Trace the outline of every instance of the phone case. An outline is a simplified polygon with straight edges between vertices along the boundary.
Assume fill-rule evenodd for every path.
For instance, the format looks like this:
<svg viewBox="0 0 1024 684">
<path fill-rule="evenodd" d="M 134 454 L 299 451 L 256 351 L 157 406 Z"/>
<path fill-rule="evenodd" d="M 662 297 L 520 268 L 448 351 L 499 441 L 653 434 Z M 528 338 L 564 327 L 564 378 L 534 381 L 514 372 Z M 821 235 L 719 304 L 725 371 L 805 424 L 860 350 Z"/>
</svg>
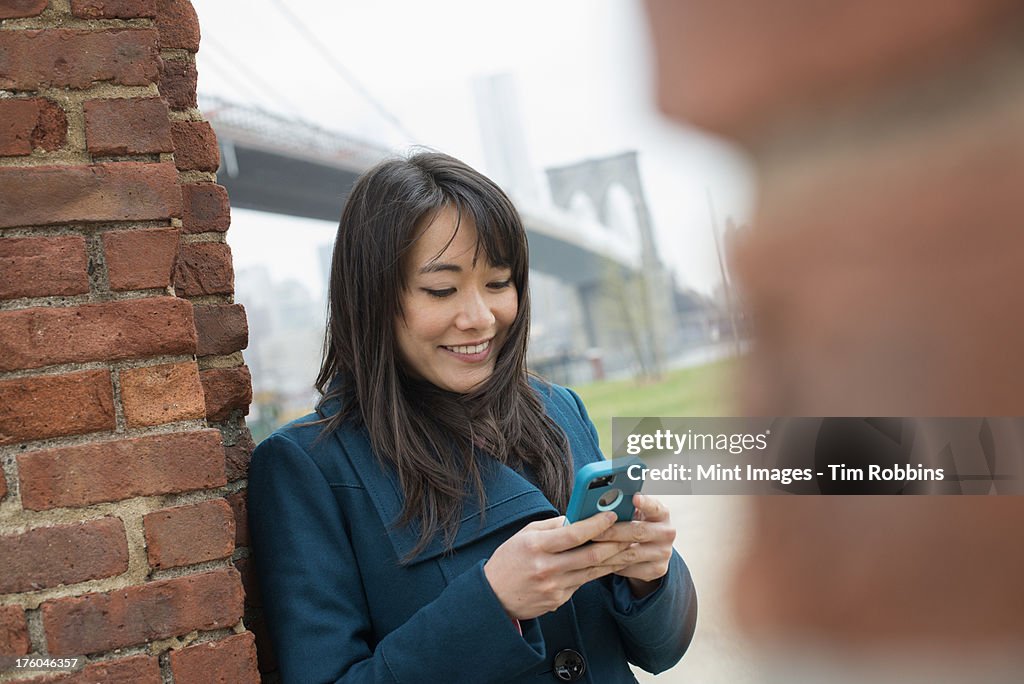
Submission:
<svg viewBox="0 0 1024 684">
<path fill-rule="evenodd" d="M 633 495 L 642 489 L 643 479 L 633 479 L 628 476 L 627 472 L 631 466 L 638 466 L 642 469 L 646 467 L 638 458 L 620 458 L 612 460 L 592 463 L 581 468 L 576 476 L 572 493 L 566 514 L 566 524 L 574 523 L 603 511 L 613 511 L 617 514 L 619 521 L 627 521 L 632 519 L 634 511 L 632 500 Z"/>
</svg>

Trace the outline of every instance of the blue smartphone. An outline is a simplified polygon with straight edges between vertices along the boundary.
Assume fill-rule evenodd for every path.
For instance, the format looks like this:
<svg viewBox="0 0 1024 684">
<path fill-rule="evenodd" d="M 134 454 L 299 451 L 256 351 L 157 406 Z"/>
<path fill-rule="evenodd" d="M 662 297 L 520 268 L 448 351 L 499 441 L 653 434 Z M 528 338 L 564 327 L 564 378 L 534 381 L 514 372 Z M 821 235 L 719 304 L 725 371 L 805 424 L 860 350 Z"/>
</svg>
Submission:
<svg viewBox="0 0 1024 684">
<path fill-rule="evenodd" d="M 620 522 L 631 520 L 634 514 L 633 495 L 641 490 L 644 480 L 639 476 L 646 467 L 638 458 L 620 458 L 612 461 L 603 461 L 589 464 L 581 468 L 576 476 L 572 493 L 566 512 L 566 524 L 570 524 L 605 511 L 612 511 L 616 513 Z"/>
</svg>

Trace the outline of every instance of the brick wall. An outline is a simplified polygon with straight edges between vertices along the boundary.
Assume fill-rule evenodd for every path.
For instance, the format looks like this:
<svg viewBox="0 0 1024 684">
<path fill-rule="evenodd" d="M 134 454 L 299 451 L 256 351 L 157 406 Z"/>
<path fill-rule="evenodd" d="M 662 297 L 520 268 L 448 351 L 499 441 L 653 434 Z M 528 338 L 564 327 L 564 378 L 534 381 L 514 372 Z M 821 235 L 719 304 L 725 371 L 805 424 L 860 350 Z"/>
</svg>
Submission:
<svg viewBox="0 0 1024 684">
<path fill-rule="evenodd" d="M 951 0 L 935 3 L 902 3 L 883 0 L 786 0 L 768 12 L 746 0 L 647 0 L 659 63 L 659 103 L 668 114 L 700 125 L 745 146 L 759 174 L 759 200 L 755 220 L 733 255 L 757 336 L 743 372 L 746 412 L 756 415 L 853 416 L 1024 416 L 1024 203 L 1020 180 L 1024 177 L 1024 4 L 1010 0 Z M 928 648 L 937 660 L 1020 643 L 1024 630 L 1020 607 L 1024 601 L 1024 546 L 1020 545 L 1024 498 L 966 497 L 764 497 L 753 501 L 751 542 L 736 583 L 736 601 L 746 627 L 769 643 L 804 644 L 807 635 L 862 658 L 861 648 Z"/>
<path fill-rule="evenodd" d="M 258 681 L 254 640 L 243 621 L 243 580 L 246 562 L 244 479 L 251 440 L 243 420 L 252 392 L 240 350 L 248 344 L 245 313 L 233 300 L 232 257 L 223 237 L 230 221 L 226 191 L 215 182 L 219 154 L 213 132 L 197 110 L 195 56 L 200 38 L 196 15 L 188 0 L 9 0 L 0 4 L 0 539 L 0 681 L 21 681 L 34 675 L 9 669 L 17 656 L 83 656 L 84 671 L 51 681 L 211 682 Z"/>
</svg>

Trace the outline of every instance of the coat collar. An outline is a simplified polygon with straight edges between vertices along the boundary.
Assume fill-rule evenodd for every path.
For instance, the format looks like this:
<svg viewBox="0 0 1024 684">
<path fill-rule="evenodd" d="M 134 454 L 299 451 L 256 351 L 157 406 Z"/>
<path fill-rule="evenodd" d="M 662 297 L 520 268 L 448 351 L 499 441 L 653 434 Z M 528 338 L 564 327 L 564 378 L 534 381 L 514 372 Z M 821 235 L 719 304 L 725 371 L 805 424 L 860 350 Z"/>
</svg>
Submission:
<svg viewBox="0 0 1024 684">
<path fill-rule="evenodd" d="M 482 515 L 476 497 L 469 497 L 464 504 L 462 519 L 452 549 L 456 550 L 500 528 L 519 520 L 557 516 L 558 512 L 539 489 L 517 472 L 493 460 L 482 462 L 482 475 L 487 496 L 487 503 Z M 365 428 L 349 428 L 338 429 L 335 434 L 372 501 L 377 513 L 387 529 L 388 538 L 398 559 L 406 558 L 416 545 L 419 537 L 418 528 L 414 525 L 399 526 L 395 524 L 402 511 L 404 500 L 395 471 L 383 466 L 373 452 Z M 443 535 L 435 535 L 426 548 L 410 561 L 411 565 L 441 556 L 446 552 Z"/>
</svg>

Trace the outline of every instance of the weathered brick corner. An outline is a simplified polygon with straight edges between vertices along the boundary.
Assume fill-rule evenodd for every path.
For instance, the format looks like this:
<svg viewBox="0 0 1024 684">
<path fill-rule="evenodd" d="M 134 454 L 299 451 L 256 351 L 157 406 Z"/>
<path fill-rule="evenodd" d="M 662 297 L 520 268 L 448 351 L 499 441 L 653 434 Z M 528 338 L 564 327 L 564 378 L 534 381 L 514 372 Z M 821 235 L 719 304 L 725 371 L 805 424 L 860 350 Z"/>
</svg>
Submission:
<svg viewBox="0 0 1024 684">
<path fill-rule="evenodd" d="M 39 673 L 5 674 L 16 656 L 81 656 L 82 672 L 51 681 L 259 682 L 254 637 L 246 627 L 243 587 L 248 586 L 244 486 L 252 440 L 243 422 L 252 393 L 240 351 L 248 344 L 245 312 L 234 302 L 231 255 L 224 236 L 230 222 L 227 194 L 215 177 L 219 159 L 215 135 L 196 107 L 196 55 L 200 38 L 197 18 L 189 0 L 11 0 L 0 5 L 0 342 L 0 681 L 24 681 Z"/>
</svg>

